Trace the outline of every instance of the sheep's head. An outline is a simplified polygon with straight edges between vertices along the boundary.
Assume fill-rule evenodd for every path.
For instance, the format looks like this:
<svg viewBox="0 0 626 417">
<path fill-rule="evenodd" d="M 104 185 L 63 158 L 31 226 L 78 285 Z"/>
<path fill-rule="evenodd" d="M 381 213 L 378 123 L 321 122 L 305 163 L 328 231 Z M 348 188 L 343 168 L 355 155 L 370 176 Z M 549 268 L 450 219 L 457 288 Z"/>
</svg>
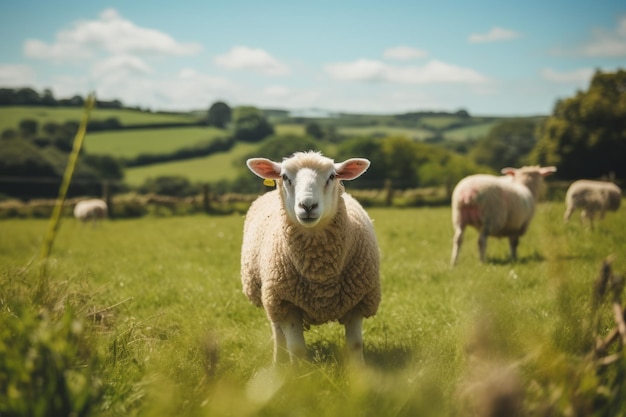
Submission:
<svg viewBox="0 0 626 417">
<path fill-rule="evenodd" d="M 265 158 L 252 158 L 247 161 L 247 165 L 252 172 L 262 178 L 277 180 L 278 186 L 281 190 L 286 211 L 292 220 L 307 228 L 325 224 L 334 217 L 340 195 L 340 180 L 351 180 L 356 178 L 366 171 L 370 164 L 367 159 L 353 158 L 337 164 L 331 159 L 323 156 L 316 152 L 299 152 L 279 163 Z"/>
<path fill-rule="evenodd" d="M 538 195 L 540 187 L 543 182 L 543 178 L 557 171 L 557 168 L 553 166 L 544 167 L 534 166 L 527 166 L 517 169 L 508 167 L 501 170 L 502 173 L 513 177 L 513 181 L 525 185 L 531 192 L 536 199 Z"/>
</svg>

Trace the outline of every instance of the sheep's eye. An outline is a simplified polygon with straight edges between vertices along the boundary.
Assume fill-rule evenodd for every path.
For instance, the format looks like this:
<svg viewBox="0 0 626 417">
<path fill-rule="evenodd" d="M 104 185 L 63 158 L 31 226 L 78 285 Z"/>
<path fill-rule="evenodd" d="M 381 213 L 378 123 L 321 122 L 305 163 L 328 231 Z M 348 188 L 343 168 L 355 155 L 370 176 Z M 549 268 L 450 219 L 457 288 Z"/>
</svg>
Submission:
<svg viewBox="0 0 626 417">
<path fill-rule="evenodd" d="M 284 181 L 291 185 L 291 181 L 287 175 L 285 174 L 283 174 L 282 177 L 283 181 Z"/>
<path fill-rule="evenodd" d="M 329 177 L 329 181 L 331 181 L 335 179 L 336 177 L 336 175 L 335 174 L 331 174 Z"/>
</svg>

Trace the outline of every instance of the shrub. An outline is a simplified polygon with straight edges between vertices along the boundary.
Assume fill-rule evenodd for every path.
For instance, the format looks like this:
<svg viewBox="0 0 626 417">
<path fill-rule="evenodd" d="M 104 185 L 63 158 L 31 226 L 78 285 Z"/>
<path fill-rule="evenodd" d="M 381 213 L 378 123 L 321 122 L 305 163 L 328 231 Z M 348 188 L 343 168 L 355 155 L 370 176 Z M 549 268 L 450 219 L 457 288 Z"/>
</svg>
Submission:
<svg viewBox="0 0 626 417">
<path fill-rule="evenodd" d="M 18 307 L 18 311 L 3 311 L 0 329 L 0 385 L 4 387 L 0 392 L 0 415 L 57 416 L 86 416 L 99 398 L 100 383 L 93 373 L 93 364 L 83 336 L 83 323 L 69 310 L 57 321 L 48 312 L 37 313 L 32 309 Z"/>
</svg>

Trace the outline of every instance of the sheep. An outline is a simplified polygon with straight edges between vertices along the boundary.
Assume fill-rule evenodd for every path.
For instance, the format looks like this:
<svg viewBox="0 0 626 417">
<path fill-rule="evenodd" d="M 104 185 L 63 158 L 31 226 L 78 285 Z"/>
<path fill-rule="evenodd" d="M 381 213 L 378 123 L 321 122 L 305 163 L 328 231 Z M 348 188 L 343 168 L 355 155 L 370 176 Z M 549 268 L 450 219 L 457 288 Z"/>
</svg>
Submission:
<svg viewBox="0 0 626 417">
<path fill-rule="evenodd" d="M 564 214 L 564 222 L 568 222 L 572 214 L 577 208 L 581 208 L 581 222 L 588 218 L 591 229 L 595 228 L 593 223 L 596 212 L 599 212 L 599 218 L 602 219 L 606 211 L 615 211 L 619 209 L 621 202 L 621 189 L 616 185 L 610 182 L 586 180 L 578 180 L 571 184 L 567 191 L 565 199 L 566 206 L 566 210 Z"/>
<path fill-rule="evenodd" d="M 452 265 L 456 264 L 462 243 L 464 230 L 467 225 L 475 227 L 479 232 L 478 245 L 481 263 L 486 261 L 486 248 L 488 236 L 509 238 L 511 258 L 514 262 L 517 258 L 517 247 L 519 243 L 519 239 L 526 231 L 534 214 L 535 204 L 544 177 L 556 171 L 556 167 L 551 166 L 547 167 L 531 166 L 517 169 L 513 168 L 505 168 L 500 171 L 507 175 L 500 177 L 483 174 L 472 175 L 464 178 L 456 186 L 452 195 L 452 222 L 454 230 L 453 246 L 451 260 Z"/>
<path fill-rule="evenodd" d="M 90 199 L 88 200 L 83 200 L 77 203 L 74 209 L 74 216 L 79 220 L 85 223 L 90 220 L 94 221 L 93 222 L 93 226 L 95 227 L 99 219 L 103 219 L 107 217 L 108 212 L 108 208 L 106 202 L 102 200 L 98 199 Z"/>
<path fill-rule="evenodd" d="M 264 309 L 272 327 L 274 346 L 274 363 L 290 360 L 294 362 L 306 358 L 306 346 L 303 331 L 313 325 L 336 321 L 344 325 L 346 341 L 350 362 L 363 363 L 362 319 L 375 315 L 381 299 L 379 272 L 379 251 L 372 221 L 359 203 L 345 191 L 341 180 L 352 180 L 364 173 L 371 163 L 366 159 L 354 158 L 338 163 L 318 152 L 296 152 L 280 163 L 264 158 L 247 159 L 247 167 L 259 177 L 276 181 L 277 188 L 258 197 L 251 205 L 245 217 L 241 258 L 241 279 L 244 293 L 253 304 Z"/>
</svg>

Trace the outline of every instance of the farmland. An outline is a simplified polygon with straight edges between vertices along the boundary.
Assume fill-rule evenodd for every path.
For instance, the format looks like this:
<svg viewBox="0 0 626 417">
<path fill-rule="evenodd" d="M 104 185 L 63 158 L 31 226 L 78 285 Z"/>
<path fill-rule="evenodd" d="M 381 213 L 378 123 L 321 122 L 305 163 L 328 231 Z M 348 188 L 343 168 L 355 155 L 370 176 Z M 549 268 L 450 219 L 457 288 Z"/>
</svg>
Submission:
<svg viewBox="0 0 626 417">
<path fill-rule="evenodd" d="M 178 128 L 165 128 L 96 132 L 88 134 L 85 141 L 85 148 L 89 153 L 110 155 L 115 157 L 128 158 L 133 158 L 141 154 L 149 153 L 153 154 L 173 152 L 177 150 L 204 142 L 208 142 L 217 137 L 223 137 L 227 135 L 223 130 L 209 127 L 180 127 Z"/>
<path fill-rule="evenodd" d="M 129 109 L 103 109 L 95 108 L 90 117 L 91 122 L 100 122 L 112 119 L 119 121 L 119 128 L 105 130 L 89 131 L 85 139 L 84 149 L 89 155 L 110 156 L 128 162 L 142 156 L 161 155 L 172 155 L 179 151 L 206 145 L 219 138 L 225 138 L 233 135 L 233 130 L 197 125 L 204 112 L 176 113 L 152 113 Z M 413 114 L 409 116 L 342 114 L 321 118 L 289 117 L 285 111 L 269 117 L 272 121 L 276 135 L 304 135 L 307 123 L 317 123 L 325 127 L 332 127 L 341 138 L 399 136 L 419 141 L 437 137 L 456 142 L 475 139 L 485 135 L 501 119 L 490 117 L 470 117 L 451 114 L 434 115 L 427 113 L 423 115 Z M 240 143 L 227 152 L 220 152 L 205 156 L 173 158 L 127 166 L 124 171 L 124 182 L 131 187 L 138 187 L 148 180 L 163 176 L 182 176 L 194 183 L 207 183 L 232 180 L 237 177 L 243 157 L 253 152 L 259 146 L 247 143 Z M 41 130 L 46 123 L 63 124 L 70 121 L 79 121 L 82 108 L 9 106 L 0 108 L 0 129 L 17 129 L 22 120 L 35 120 Z M 331 143 L 325 144 L 327 152 L 337 144 Z M 167 126 L 172 123 L 183 124 L 176 126 Z"/>
<path fill-rule="evenodd" d="M 294 367 L 271 368 L 271 330 L 264 313 L 247 302 L 239 282 L 239 255 L 243 216 L 194 216 L 106 221 L 100 228 L 85 227 L 72 219 L 63 219 L 49 263 L 44 296 L 36 296 L 38 264 L 37 256 L 48 223 L 43 220 L 5 220 L 0 223 L 4 238 L 0 240 L 1 312 L 4 323 L 15 323 L 12 311 L 27 316 L 49 309 L 50 320 L 72 311 L 91 354 L 88 362 L 84 346 L 69 365 L 82 375 L 82 385 L 71 385 L 76 392 L 91 386 L 94 393 L 88 415 L 272 416 L 405 415 L 447 416 L 468 414 L 473 400 L 481 400 L 481 371 L 503 367 L 515 371 L 523 386 L 525 415 L 542 415 L 540 410 L 551 409 L 551 415 L 571 415 L 571 406 L 584 415 L 595 415 L 588 406 L 604 403 L 596 388 L 602 376 L 592 372 L 584 358 L 589 350 L 589 328 L 593 281 L 605 256 L 616 254 L 615 271 L 625 272 L 626 218 L 622 212 L 610 213 L 593 233 L 576 222 L 566 226 L 562 223 L 563 203 L 541 203 L 527 235 L 521 239 L 518 263 L 509 263 L 506 240 L 489 239 L 487 265 L 479 264 L 475 242 L 478 234 L 469 229 L 457 268 L 449 266 L 452 233 L 449 208 L 395 209 L 370 209 L 380 246 L 383 299 L 378 314 L 364 323 L 366 369 L 353 369 L 342 359 L 343 329 L 337 323 L 314 327 L 306 333 L 309 361 Z M 601 316 L 601 335 L 608 333 L 612 317 L 609 305 Z M 54 330 L 36 346 L 66 346 L 54 343 Z M 617 400 L 624 391 L 618 385 L 607 388 Z M 475 368 L 477 358 L 484 360 L 480 369 Z M 613 365 L 623 367 L 623 357 Z"/>
<path fill-rule="evenodd" d="M 21 106 L 0 107 L 0 131 L 11 128 L 16 128 L 20 121 L 28 119 L 36 120 L 41 125 L 49 122 L 58 123 L 64 123 L 68 121 L 79 121 L 83 111 L 82 107 L 71 108 L 67 107 L 43 107 Z M 100 109 L 96 108 L 92 113 L 91 119 L 96 120 L 105 120 L 111 118 L 116 118 L 124 125 L 134 125 L 164 123 L 192 123 L 197 121 L 196 117 L 182 113 L 176 114 L 141 112 L 136 110 L 124 109 Z"/>
<path fill-rule="evenodd" d="M 127 168 L 125 180 L 128 184 L 135 186 L 140 185 L 148 178 L 155 178 L 159 176 L 184 176 L 193 182 L 214 182 L 222 180 L 229 180 L 234 179 L 239 171 L 236 168 L 237 164 L 243 168 L 243 158 L 259 146 L 256 144 L 239 143 L 229 153 L 218 153 L 205 157 L 156 164 L 143 167 Z"/>
</svg>

